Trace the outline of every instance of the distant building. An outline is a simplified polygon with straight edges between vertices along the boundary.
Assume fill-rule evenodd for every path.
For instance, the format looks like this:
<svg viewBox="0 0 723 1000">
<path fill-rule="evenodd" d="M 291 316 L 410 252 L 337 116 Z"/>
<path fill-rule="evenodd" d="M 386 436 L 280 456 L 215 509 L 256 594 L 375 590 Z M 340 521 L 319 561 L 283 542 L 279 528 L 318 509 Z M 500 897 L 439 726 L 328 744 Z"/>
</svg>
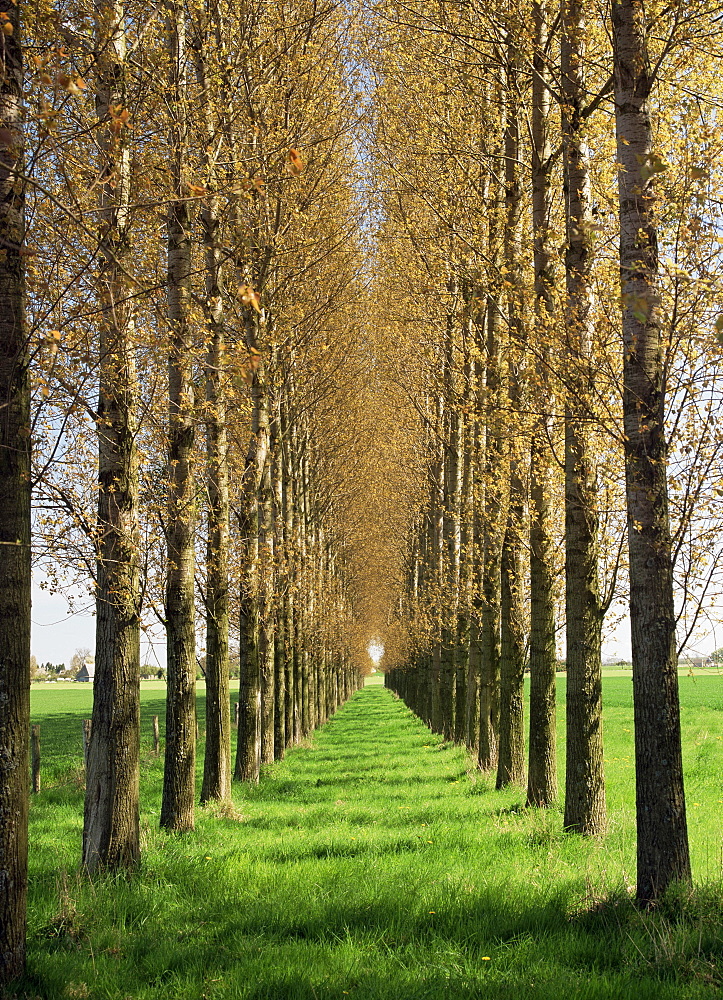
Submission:
<svg viewBox="0 0 723 1000">
<path fill-rule="evenodd" d="M 75 679 L 78 682 L 92 682 L 94 679 L 95 665 L 93 659 L 88 658 L 81 667 Z"/>
<path fill-rule="evenodd" d="M 679 666 L 700 669 L 711 669 L 716 667 L 717 665 L 711 656 L 691 655 L 684 652 L 680 655 Z"/>
</svg>

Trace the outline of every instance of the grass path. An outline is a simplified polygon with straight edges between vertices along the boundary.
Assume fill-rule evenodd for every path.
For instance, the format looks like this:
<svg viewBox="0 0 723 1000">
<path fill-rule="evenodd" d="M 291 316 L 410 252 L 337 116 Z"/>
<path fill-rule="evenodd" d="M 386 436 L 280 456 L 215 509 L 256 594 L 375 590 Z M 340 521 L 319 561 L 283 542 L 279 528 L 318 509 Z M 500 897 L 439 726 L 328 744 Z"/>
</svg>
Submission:
<svg viewBox="0 0 723 1000">
<path fill-rule="evenodd" d="M 181 838 L 157 830 L 161 763 L 149 757 L 143 761 L 144 861 L 138 876 L 87 883 L 76 875 L 83 789 L 67 786 L 46 792 L 33 805 L 34 843 L 31 894 L 29 973 L 14 997 L 200 1000 L 339 1000 L 347 996 L 363 1000 L 634 998 L 661 1000 L 718 996 L 721 983 L 720 895 L 697 893 L 680 920 L 640 915 L 629 905 L 622 877 L 631 860 L 630 834 L 617 829 L 604 847 L 560 834 L 561 813 L 521 809 L 519 790 L 494 793 L 486 781 L 468 771 L 467 756 L 458 748 L 438 743 L 403 704 L 378 685 L 369 685 L 337 713 L 307 748 L 299 748 L 267 770 L 259 788 L 242 790 L 233 816 L 200 809 L 196 832 Z M 590 914 L 591 899 L 609 893 L 619 901 Z"/>
</svg>

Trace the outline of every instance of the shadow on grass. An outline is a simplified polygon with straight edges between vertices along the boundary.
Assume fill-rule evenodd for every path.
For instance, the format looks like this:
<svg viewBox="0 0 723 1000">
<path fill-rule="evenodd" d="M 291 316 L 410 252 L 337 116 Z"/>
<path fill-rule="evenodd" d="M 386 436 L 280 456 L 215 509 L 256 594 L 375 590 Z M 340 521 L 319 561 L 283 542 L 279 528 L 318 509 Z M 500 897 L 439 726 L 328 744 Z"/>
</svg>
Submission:
<svg viewBox="0 0 723 1000">
<path fill-rule="evenodd" d="M 503 998 L 693 1000 L 717 995 L 721 957 L 720 907 L 723 892 L 712 893 L 705 906 L 691 903 L 650 915 L 637 913 L 624 891 L 601 902 L 585 895 L 576 865 L 586 855 L 570 853 L 567 870 L 549 860 L 579 844 L 560 832 L 560 815 L 540 815 L 517 802 L 500 806 L 500 797 L 471 798 L 465 783 L 465 752 L 435 740 L 399 701 L 373 687 L 353 698 L 313 740 L 311 748 L 292 750 L 283 762 L 270 766 L 258 788 L 235 788 L 243 822 L 221 822 L 201 811 L 197 831 L 184 837 L 161 834 L 147 806 L 157 791 L 162 762 L 149 760 L 143 795 L 148 841 L 140 871 L 131 879 L 71 880 L 53 892 L 53 831 L 48 831 L 34 901 L 29 973 L 12 996 L 53 1000 L 71 996 L 115 1000 L 339 1000 L 347 995 L 362 1000 L 484 1000 Z M 76 837 L 82 798 L 77 792 L 69 801 Z M 144 703 L 143 719 L 162 713 L 161 698 Z M 49 827 L 55 815 L 49 805 L 44 816 Z"/>
</svg>

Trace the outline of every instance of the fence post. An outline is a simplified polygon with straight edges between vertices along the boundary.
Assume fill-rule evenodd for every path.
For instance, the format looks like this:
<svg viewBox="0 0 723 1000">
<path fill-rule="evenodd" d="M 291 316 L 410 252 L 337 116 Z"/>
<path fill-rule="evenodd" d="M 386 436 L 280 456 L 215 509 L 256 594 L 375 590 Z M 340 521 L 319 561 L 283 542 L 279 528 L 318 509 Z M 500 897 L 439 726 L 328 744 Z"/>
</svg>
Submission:
<svg viewBox="0 0 723 1000">
<path fill-rule="evenodd" d="M 153 718 L 153 732 L 154 752 L 157 756 L 159 753 L 159 718 L 156 714 Z"/>
<path fill-rule="evenodd" d="M 31 746 L 32 768 L 32 789 L 35 794 L 39 793 L 41 785 L 40 780 L 40 725 L 34 724 L 31 731 Z"/>
<path fill-rule="evenodd" d="M 239 721 L 240 703 L 235 701 L 234 710 L 234 723 L 236 728 L 238 728 Z"/>
</svg>

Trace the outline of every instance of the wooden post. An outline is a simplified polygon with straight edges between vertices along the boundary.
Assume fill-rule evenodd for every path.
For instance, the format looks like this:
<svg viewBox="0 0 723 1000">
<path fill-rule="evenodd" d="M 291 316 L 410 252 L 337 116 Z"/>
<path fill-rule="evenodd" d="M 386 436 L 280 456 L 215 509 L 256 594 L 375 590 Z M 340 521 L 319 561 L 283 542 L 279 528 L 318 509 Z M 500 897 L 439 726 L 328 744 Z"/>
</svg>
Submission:
<svg viewBox="0 0 723 1000">
<path fill-rule="evenodd" d="M 235 701 L 234 712 L 234 723 L 236 728 L 238 728 L 239 721 L 240 703 Z"/>
<path fill-rule="evenodd" d="M 40 793 L 40 726 L 36 724 L 32 726 L 31 735 L 32 782 L 32 789 L 35 794 Z"/>
<path fill-rule="evenodd" d="M 153 733 L 154 751 L 155 755 L 159 755 L 159 717 L 155 715 L 152 722 L 153 729 Z"/>
<path fill-rule="evenodd" d="M 87 761 L 89 744 L 91 736 L 92 720 L 86 718 L 83 722 L 83 748 L 84 764 L 87 769 Z"/>
</svg>

